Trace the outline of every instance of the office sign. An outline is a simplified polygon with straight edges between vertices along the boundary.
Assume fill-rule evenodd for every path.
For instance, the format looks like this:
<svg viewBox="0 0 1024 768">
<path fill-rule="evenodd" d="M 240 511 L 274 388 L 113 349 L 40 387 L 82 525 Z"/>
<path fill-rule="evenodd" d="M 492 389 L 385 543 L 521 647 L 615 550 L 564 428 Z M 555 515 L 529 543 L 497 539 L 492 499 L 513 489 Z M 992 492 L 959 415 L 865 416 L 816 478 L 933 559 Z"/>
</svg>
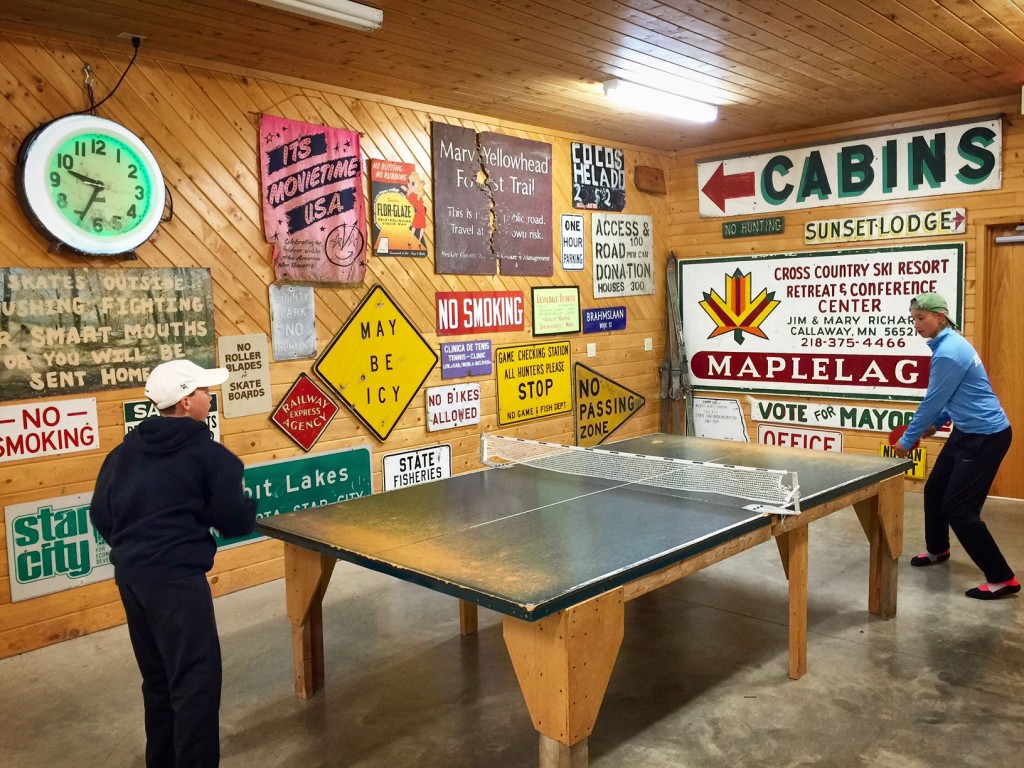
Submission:
<svg viewBox="0 0 1024 768">
<path fill-rule="evenodd" d="M 498 422 L 502 426 L 572 412 L 572 401 L 571 347 L 569 342 L 561 340 L 501 348 L 496 353 L 497 400 Z"/>
<path fill-rule="evenodd" d="M 758 440 L 759 444 L 833 452 L 841 452 L 843 448 L 843 433 L 839 431 L 814 430 L 797 427 L 772 424 L 758 424 Z"/>
<path fill-rule="evenodd" d="M 851 138 L 826 144 L 777 149 L 753 155 L 723 157 L 696 163 L 700 216 L 713 217 L 745 215 L 846 204 L 859 204 L 943 195 L 974 193 L 1002 188 L 1002 115 L 948 124 L 917 127 L 896 132 Z"/>
</svg>

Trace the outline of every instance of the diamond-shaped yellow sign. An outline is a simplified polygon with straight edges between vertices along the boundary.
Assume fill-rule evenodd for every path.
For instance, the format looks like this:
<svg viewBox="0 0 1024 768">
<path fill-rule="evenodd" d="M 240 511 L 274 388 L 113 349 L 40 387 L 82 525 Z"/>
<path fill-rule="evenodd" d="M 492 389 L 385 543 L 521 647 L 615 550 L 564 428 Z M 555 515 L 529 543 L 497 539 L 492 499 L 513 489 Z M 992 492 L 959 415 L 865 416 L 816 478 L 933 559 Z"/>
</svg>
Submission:
<svg viewBox="0 0 1024 768">
<path fill-rule="evenodd" d="M 438 361 L 437 355 L 383 288 L 378 285 L 372 288 L 313 367 L 315 371 L 379 440 L 385 441 Z"/>
</svg>

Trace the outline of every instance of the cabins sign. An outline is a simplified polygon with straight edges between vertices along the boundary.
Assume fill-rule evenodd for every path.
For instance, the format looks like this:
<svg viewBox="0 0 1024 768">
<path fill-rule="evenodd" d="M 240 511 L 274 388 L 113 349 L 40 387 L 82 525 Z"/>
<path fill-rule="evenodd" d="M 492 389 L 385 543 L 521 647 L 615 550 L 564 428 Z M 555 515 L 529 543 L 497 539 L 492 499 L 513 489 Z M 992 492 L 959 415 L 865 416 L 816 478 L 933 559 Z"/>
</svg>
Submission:
<svg viewBox="0 0 1024 768">
<path fill-rule="evenodd" d="M 701 216 L 716 217 L 743 215 L 854 203 L 858 204 L 942 195 L 971 193 L 1001 188 L 1002 148 L 1002 117 L 996 116 L 952 124 L 915 127 L 896 133 L 850 138 L 828 144 L 779 149 L 755 155 L 719 158 L 698 163 L 699 212 Z"/>
</svg>

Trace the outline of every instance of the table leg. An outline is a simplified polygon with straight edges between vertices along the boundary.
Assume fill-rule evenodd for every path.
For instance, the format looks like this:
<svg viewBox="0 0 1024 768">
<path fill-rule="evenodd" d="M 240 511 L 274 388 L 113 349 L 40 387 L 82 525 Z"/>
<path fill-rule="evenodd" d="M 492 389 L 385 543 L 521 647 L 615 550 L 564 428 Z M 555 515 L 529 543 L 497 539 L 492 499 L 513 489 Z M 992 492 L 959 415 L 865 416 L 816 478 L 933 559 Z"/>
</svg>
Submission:
<svg viewBox="0 0 1024 768">
<path fill-rule="evenodd" d="M 878 495 L 854 504 L 856 512 L 870 544 L 870 560 L 868 601 L 870 612 L 887 619 L 895 617 L 897 606 L 898 561 L 903 549 L 904 487 L 904 479 L 901 475 L 881 482 L 878 488 Z"/>
<path fill-rule="evenodd" d="M 335 559 L 308 549 L 285 543 L 284 548 L 287 616 L 292 626 L 294 688 L 297 696 L 304 699 L 309 698 L 324 685 L 324 663 L 322 609 L 322 600 L 334 569 Z"/>
<path fill-rule="evenodd" d="M 505 641 L 527 706 L 540 737 L 539 760 L 540 768 L 586 768 L 588 762 L 587 739 L 593 729 L 624 633 L 624 607 L 623 592 L 620 588 L 534 622 L 527 622 L 507 616 L 503 617 Z"/>
<path fill-rule="evenodd" d="M 807 672 L 807 605 L 808 583 L 808 545 L 809 533 L 807 525 L 802 525 L 776 536 L 776 540 L 788 580 L 789 678 L 800 679 Z"/>
<path fill-rule="evenodd" d="M 475 634 L 478 628 L 478 608 L 477 604 L 464 600 L 459 599 L 459 612 L 460 634 L 464 636 Z"/>
</svg>

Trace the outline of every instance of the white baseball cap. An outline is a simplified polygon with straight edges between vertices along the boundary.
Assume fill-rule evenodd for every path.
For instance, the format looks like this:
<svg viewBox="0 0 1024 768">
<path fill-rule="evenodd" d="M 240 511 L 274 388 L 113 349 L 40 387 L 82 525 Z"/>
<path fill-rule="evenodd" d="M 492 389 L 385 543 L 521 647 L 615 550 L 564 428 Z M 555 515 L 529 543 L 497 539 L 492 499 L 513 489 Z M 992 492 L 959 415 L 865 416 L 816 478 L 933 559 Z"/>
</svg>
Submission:
<svg viewBox="0 0 1024 768">
<path fill-rule="evenodd" d="M 146 382 L 145 395 L 161 410 L 173 406 L 182 398 L 189 395 L 199 388 L 220 385 L 226 381 L 230 372 L 225 368 L 205 369 L 188 360 L 180 359 L 159 364 L 151 372 Z"/>
</svg>

